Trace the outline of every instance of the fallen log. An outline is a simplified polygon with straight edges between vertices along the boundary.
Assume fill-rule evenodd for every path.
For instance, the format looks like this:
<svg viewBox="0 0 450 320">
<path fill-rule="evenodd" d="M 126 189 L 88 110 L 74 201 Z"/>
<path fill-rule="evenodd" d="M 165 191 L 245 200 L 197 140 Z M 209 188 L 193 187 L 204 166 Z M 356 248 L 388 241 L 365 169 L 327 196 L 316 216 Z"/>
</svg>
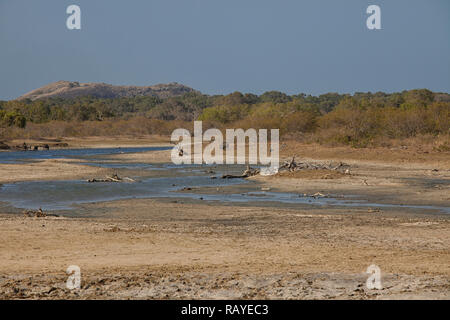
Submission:
<svg viewBox="0 0 450 320">
<path fill-rule="evenodd" d="M 257 175 L 261 172 L 260 171 L 259 169 L 252 168 L 249 166 L 247 166 L 247 169 L 240 175 L 224 175 L 223 174 L 222 179 L 229 179 L 242 178 L 246 178 Z"/>
<path fill-rule="evenodd" d="M 121 178 L 116 174 L 112 175 L 114 176 L 106 176 L 106 180 L 108 180 L 112 182 L 122 182 L 123 179 Z"/>
<path fill-rule="evenodd" d="M 41 209 L 43 208 L 39 208 L 39 210 L 24 210 L 23 213 L 26 217 L 34 217 L 38 218 L 53 217 L 60 217 L 56 214 L 51 214 L 44 212 L 45 211 Z"/>
<path fill-rule="evenodd" d="M 30 217 L 46 217 L 47 215 L 40 207 L 39 210 L 26 210 L 23 212 L 25 216 Z"/>
<path fill-rule="evenodd" d="M 241 175 L 224 175 L 220 178 L 225 179 L 229 179 L 242 178 L 246 178 L 245 176 Z"/>
<path fill-rule="evenodd" d="M 258 169 L 252 168 L 249 166 L 246 167 L 248 168 L 244 171 L 243 176 L 248 177 L 254 176 L 259 174 L 260 172 L 260 170 Z"/>
<path fill-rule="evenodd" d="M 107 176 L 103 179 L 91 178 L 93 179 L 89 179 L 86 181 L 90 183 L 103 182 L 122 182 L 126 181 L 131 182 L 136 182 L 134 179 L 127 177 L 122 178 L 120 177 L 116 174 L 115 174 L 111 176 Z"/>
</svg>

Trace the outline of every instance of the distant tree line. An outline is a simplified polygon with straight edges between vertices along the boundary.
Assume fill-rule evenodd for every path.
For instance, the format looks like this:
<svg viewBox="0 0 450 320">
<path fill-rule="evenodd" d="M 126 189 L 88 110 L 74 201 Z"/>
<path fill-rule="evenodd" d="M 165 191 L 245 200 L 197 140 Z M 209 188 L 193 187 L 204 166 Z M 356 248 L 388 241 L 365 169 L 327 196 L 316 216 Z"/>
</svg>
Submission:
<svg viewBox="0 0 450 320">
<path fill-rule="evenodd" d="M 289 95 L 276 91 L 272 91 L 259 95 L 236 92 L 226 95 L 217 95 L 211 96 L 198 93 L 189 93 L 182 96 L 163 99 L 150 96 L 141 96 L 130 98 L 102 99 L 91 97 L 83 97 L 72 99 L 54 98 L 34 101 L 24 100 L 0 101 L 0 126 L 24 128 L 27 123 L 42 124 L 53 122 L 93 122 L 127 120 L 132 118 L 147 119 L 161 126 L 160 121 L 184 121 L 203 120 L 207 126 L 223 128 L 227 127 L 280 128 L 282 134 L 301 134 L 314 133 L 320 140 L 337 142 L 356 146 L 365 145 L 377 137 L 396 138 L 410 137 L 420 134 L 449 134 L 450 126 L 450 95 L 446 93 L 435 93 L 425 89 L 391 93 L 365 93 L 345 94 L 329 93 L 317 96 L 303 94 Z"/>
</svg>

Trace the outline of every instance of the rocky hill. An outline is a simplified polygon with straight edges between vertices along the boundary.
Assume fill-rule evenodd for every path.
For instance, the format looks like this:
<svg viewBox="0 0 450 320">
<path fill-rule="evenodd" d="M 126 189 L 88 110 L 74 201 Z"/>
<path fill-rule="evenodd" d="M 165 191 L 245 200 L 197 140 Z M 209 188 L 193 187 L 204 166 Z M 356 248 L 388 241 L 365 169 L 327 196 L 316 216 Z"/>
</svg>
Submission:
<svg viewBox="0 0 450 320">
<path fill-rule="evenodd" d="M 55 97 L 66 98 L 74 98 L 82 96 L 93 96 L 99 98 L 113 98 L 124 97 L 147 96 L 156 96 L 162 98 L 166 98 L 183 95 L 183 94 L 196 91 L 194 89 L 177 83 L 161 84 L 150 86 L 118 86 L 102 83 L 83 83 L 67 81 L 58 81 L 34 90 L 25 94 L 17 99 L 26 99 L 35 100 Z"/>
</svg>

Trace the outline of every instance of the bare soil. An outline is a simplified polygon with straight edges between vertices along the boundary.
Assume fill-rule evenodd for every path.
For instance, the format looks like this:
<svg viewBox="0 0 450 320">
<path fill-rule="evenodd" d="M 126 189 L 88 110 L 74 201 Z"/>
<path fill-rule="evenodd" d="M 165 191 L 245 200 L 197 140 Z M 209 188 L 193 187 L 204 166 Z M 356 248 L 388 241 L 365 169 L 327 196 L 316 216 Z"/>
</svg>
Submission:
<svg viewBox="0 0 450 320">
<path fill-rule="evenodd" d="M 25 217 L 19 214 L 0 214 L 0 299 L 198 299 L 450 299 L 450 217 L 435 210 L 417 210 L 399 207 L 268 206 L 256 203 L 226 204 L 180 199 L 132 199 L 81 205 L 75 211 L 76 217 Z M 344 161 L 352 165 L 348 175 L 322 171 L 252 178 L 254 188 L 312 194 L 316 192 L 338 195 L 354 194 L 372 202 L 449 207 L 450 156 L 442 153 L 410 154 L 406 150 L 357 150 L 294 144 L 282 149 L 282 156 L 288 159 L 294 149 L 298 156 L 319 161 Z M 42 162 L 29 169 L 26 175 L 8 165 L 0 165 L 2 181 L 53 179 L 79 167 L 79 176 L 102 173 L 98 169 L 60 160 L 53 162 Z M 117 159 L 133 162 L 166 162 L 170 151 L 117 155 Z M 381 268 L 382 290 L 370 290 L 366 287 L 367 269 L 373 263 Z M 81 269 L 82 282 L 81 289 L 70 290 L 66 288 L 68 265 L 78 265 Z M 216 192 L 230 192 L 230 186 Z"/>
</svg>

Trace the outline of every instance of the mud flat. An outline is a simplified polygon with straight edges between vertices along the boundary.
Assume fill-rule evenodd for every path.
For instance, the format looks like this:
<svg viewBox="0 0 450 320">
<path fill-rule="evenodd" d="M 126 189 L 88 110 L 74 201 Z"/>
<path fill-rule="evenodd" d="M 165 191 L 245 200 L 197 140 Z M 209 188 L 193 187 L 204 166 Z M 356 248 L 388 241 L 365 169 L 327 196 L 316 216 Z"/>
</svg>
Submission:
<svg viewBox="0 0 450 320">
<path fill-rule="evenodd" d="M 0 164 L 0 183 L 5 183 L 23 181 L 31 181 L 77 179 L 85 179 L 92 175 L 102 175 L 107 171 L 103 169 L 78 164 L 76 160 L 70 160 L 50 159 L 37 162 L 24 163 L 18 164 Z"/>
<path fill-rule="evenodd" d="M 142 151 L 152 149 L 166 149 L 171 147 L 167 144 L 149 143 L 142 145 L 136 144 L 124 146 L 123 142 L 116 142 L 119 144 L 104 144 L 99 146 L 96 144 L 87 144 L 91 147 L 63 148 L 47 151 L 8 151 L 0 152 L 0 183 L 27 181 L 60 180 L 79 179 L 86 179 L 92 176 L 104 175 L 112 171 L 98 166 L 93 166 L 85 164 L 93 157 L 107 157 L 115 154 L 124 155 L 133 152 L 133 156 L 137 156 Z M 146 157 L 152 157 L 153 153 L 166 155 L 168 151 L 160 152 L 155 150 L 149 153 L 148 152 Z"/>
<path fill-rule="evenodd" d="M 429 215 L 425 217 L 409 216 L 403 212 L 369 213 L 365 210 L 328 208 L 303 210 L 202 204 L 141 199 L 86 205 L 81 208 L 91 218 L 31 218 L 3 215 L 0 220 L 0 271 L 0 293 L 2 298 L 112 298 L 116 299 L 129 298 L 278 298 L 295 299 L 310 298 L 343 299 L 416 298 L 449 299 L 450 259 L 450 222 L 446 216 Z M 65 288 L 66 268 L 70 265 L 79 265 L 82 272 L 82 290 L 71 291 Z M 366 288 L 366 269 L 371 263 L 381 267 L 383 289 L 374 291 Z"/>
<path fill-rule="evenodd" d="M 96 299 L 169 299 L 173 298 L 276 299 L 450 299 L 450 216 L 432 207 L 449 207 L 449 158 L 431 155 L 431 161 L 403 162 L 392 158 L 384 162 L 377 159 L 339 156 L 332 151 L 319 150 L 314 154 L 317 161 L 337 160 L 351 162 L 350 174 L 336 175 L 321 171 L 292 175 L 251 178 L 246 185 L 202 188 L 188 191 L 197 194 L 229 194 L 247 191 L 283 192 L 359 197 L 374 206 L 347 206 L 303 204 L 283 204 L 248 201 L 242 203 L 201 200 L 199 196 L 146 199 L 130 199 L 77 205 L 70 214 L 59 217 L 33 218 L 11 213 L 3 207 L 0 217 L 0 297 L 18 299 Z M 112 159 L 130 163 L 156 163 L 168 158 L 168 150 L 116 155 Z M 68 290 L 65 286 L 68 275 L 64 272 L 70 264 L 81 267 L 82 283 L 80 290 Z M 381 268 L 382 291 L 366 289 L 367 269 L 373 263 Z M 107 169 L 73 163 L 96 171 Z M 139 171 L 118 169 L 119 174 Z M 20 178 L 19 173 L 13 173 L 14 181 Z"/>
</svg>

